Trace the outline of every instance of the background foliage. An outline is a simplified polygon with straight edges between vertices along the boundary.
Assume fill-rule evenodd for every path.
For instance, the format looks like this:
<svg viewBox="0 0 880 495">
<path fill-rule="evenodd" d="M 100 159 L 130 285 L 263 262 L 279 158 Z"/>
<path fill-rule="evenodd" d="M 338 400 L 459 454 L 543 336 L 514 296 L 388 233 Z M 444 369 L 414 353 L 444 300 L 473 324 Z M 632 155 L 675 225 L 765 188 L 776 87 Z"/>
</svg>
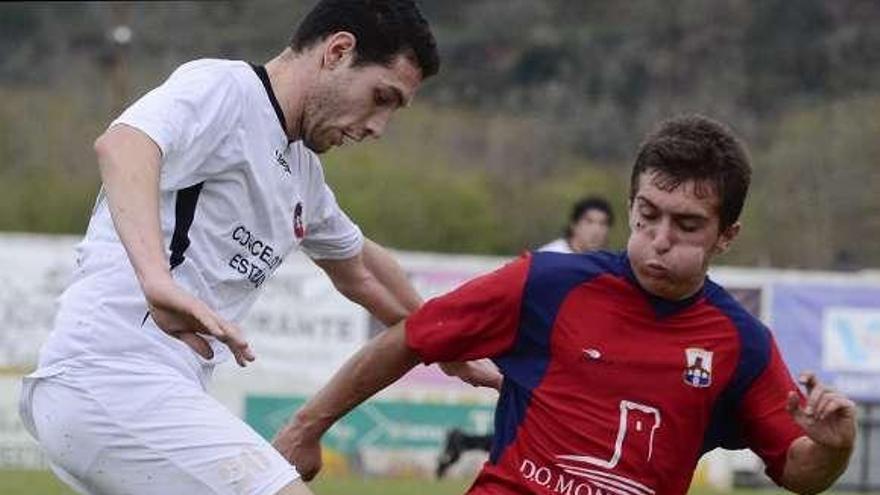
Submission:
<svg viewBox="0 0 880 495">
<path fill-rule="evenodd" d="M 436 251 L 513 254 L 558 236 L 572 200 L 589 193 L 604 193 L 617 207 L 620 220 L 614 233 L 615 247 L 623 247 L 628 168 L 640 137 L 660 119 L 681 112 L 700 112 L 726 121 L 748 141 L 754 159 L 755 183 L 745 214 L 744 237 L 725 262 L 750 265 L 841 269 L 880 266 L 880 3 L 855 0 L 685 0 L 670 3 L 641 0 L 623 2 L 544 0 L 421 0 L 424 12 L 435 28 L 445 62 L 440 75 L 426 85 L 415 106 L 396 117 L 384 141 L 328 154 L 324 160 L 339 200 L 373 238 L 398 248 Z M 5 4 L 0 11 L 0 230 L 77 233 L 83 230 L 99 184 L 90 144 L 121 107 L 163 80 L 179 63 L 205 56 L 265 61 L 283 48 L 298 18 L 312 3 L 308 1 L 264 0 L 257 2 L 198 2 Z M 123 49 L 109 41 L 109 32 L 120 23 L 132 27 L 133 41 Z"/>
</svg>

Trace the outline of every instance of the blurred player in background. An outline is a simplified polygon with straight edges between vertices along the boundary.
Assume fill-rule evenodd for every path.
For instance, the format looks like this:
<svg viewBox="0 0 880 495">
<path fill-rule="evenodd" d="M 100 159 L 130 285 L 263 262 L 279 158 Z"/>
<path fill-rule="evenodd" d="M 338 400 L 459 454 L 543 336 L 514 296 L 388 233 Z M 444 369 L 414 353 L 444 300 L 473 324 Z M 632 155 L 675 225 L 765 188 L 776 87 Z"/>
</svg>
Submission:
<svg viewBox="0 0 880 495">
<path fill-rule="evenodd" d="M 613 210 L 606 199 L 598 197 L 587 197 L 577 202 L 573 205 L 568 224 L 565 229 L 564 236 L 542 246 L 538 250 L 566 253 L 581 253 L 593 250 L 606 249 L 608 245 L 609 233 L 614 221 Z"/>
<path fill-rule="evenodd" d="M 609 235 L 614 219 L 613 212 L 608 201 L 600 197 L 590 196 L 577 201 L 572 207 L 568 223 L 564 230 L 564 236 L 540 247 L 539 251 L 566 253 L 572 254 L 608 248 Z M 458 428 L 453 428 L 446 433 L 444 443 L 438 459 L 435 473 L 438 478 L 442 478 L 448 469 L 458 461 L 464 452 L 475 450 L 490 452 L 494 434 L 470 434 Z"/>
<path fill-rule="evenodd" d="M 430 301 L 410 317 L 366 345 L 295 416 L 274 443 L 309 479 L 320 467 L 320 437 L 337 419 L 418 363 L 492 357 L 505 376 L 496 411 L 495 434 L 491 455 L 468 493 L 477 494 L 626 493 L 636 495 L 684 495 L 701 454 L 716 448 L 750 448 L 764 460 L 770 478 L 796 493 L 817 493 L 827 488 L 847 467 L 855 439 L 855 405 L 842 395 L 819 384 L 811 373 L 800 377 L 808 396 L 800 395 L 768 330 L 706 275 L 712 259 L 727 250 L 740 230 L 739 219 L 752 173 L 745 149 L 726 126 L 701 116 L 686 116 L 663 122 L 641 145 L 631 175 L 628 245 L 623 253 L 593 252 L 578 256 L 543 252 L 533 253 Z"/>
<path fill-rule="evenodd" d="M 229 493 L 257 495 L 309 493 L 294 468 L 254 431 L 205 393 L 213 368 L 231 356 L 242 366 L 255 358 L 236 323 L 244 317 L 264 283 L 292 250 L 301 249 L 325 271 L 339 291 L 388 325 L 398 322 L 422 302 L 397 263 L 379 246 L 367 239 L 340 209 L 326 183 L 318 155 L 337 145 L 380 137 L 393 112 L 409 104 L 422 81 L 438 72 L 439 56 L 430 28 L 412 0 L 321 0 L 303 20 L 288 47 L 263 67 L 232 60 L 203 59 L 181 65 L 167 80 L 124 111 L 95 143 L 103 184 L 85 238 L 79 246 L 75 276 L 63 295 L 52 335 L 42 349 L 38 369 L 23 382 L 22 419 L 46 453 L 56 474 L 82 494 L 184 494 Z"/>
</svg>

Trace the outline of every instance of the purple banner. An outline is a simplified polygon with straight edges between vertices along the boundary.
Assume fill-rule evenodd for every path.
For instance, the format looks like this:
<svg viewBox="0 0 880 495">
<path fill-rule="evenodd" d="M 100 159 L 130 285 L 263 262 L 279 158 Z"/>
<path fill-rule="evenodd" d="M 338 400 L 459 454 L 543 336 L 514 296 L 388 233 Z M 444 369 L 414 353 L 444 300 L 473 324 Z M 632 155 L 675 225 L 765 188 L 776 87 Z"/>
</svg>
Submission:
<svg viewBox="0 0 880 495">
<path fill-rule="evenodd" d="M 861 285 L 775 284 L 772 290 L 772 328 L 784 358 L 792 373 L 796 375 L 803 371 L 815 371 L 821 380 L 856 400 L 876 402 L 880 401 L 880 286 Z"/>
</svg>

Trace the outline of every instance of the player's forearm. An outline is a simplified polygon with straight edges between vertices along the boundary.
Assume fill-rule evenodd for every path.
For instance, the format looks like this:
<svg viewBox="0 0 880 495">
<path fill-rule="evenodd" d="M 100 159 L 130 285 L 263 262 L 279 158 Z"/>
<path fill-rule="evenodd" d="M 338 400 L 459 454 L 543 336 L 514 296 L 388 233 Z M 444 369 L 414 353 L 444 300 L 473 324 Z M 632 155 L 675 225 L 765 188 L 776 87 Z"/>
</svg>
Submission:
<svg viewBox="0 0 880 495">
<path fill-rule="evenodd" d="M 352 258 L 341 260 L 316 260 L 317 264 L 327 273 L 336 288 L 349 299 L 365 308 L 374 316 L 388 326 L 392 325 L 406 318 L 410 311 L 367 267 L 363 252 Z"/>
<path fill-rule="evenodd" d="M 396 260 L 385 248 L 366 238 L 363 251 L 364 262 L 367 268 L 373 275 L 398 301 L 403 307 L 412 312 L 422 305 L 423 301 L 421 297 L 410 282 L 405 272 Z"/>
<path fill-rule="evenodd" d="M 161 155 L 158 148 L 146 135 L 135 129 L 118 124 L 95 141 L 95 149 L 105 192 L 114 225 L 144 290 L 148 293 L 152 286 L 167 283 L 170 277 L 162 241 L 159 219 L 159 176 Z"/>
<path fill-rule="evenodd" d="M 853 448 L 832 448 L 821 445 L 806 437 L 801 437 L 794 441 L 788 451 L 786 463 L 781 482 L 786 489 L 799 494 L 815 494 L 826 490 L 845 471 Z"/>
<path fill-rule="evenodd" d="M 388 327 L 402 321 L 412 312 L 407 308 L 382 284 L 377 280 L 373 278 L 351 289 L 346 295 L 353 301 L 361 305 L 365 308 L 375 317 Z"/>
<path fill-rule="evenodd" d="M 417 355 L 406 346 L 404 326 L 404 322 L 400 322 L 377 336 L 347 361 L 330 380 L 296 415 L 295 420 L 300 429 L 313 438 L 319 438 L 334 423 L 352 409 L 373 395 L 398 379 L 418 363 Z"/>
</svg>

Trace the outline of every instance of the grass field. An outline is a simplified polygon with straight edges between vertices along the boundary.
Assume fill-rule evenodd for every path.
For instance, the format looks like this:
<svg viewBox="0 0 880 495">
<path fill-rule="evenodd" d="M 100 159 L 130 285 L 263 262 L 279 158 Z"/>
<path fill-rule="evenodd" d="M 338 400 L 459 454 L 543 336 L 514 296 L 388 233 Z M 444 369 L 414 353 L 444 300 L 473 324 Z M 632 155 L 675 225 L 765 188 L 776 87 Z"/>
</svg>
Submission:
<svg viewBox="0 0 880 495">
<path fill-rule="evenodd" d="M 415 479 L 335 478 L 337 479 L 323 479 L 311 484 L 316 495 L 347 495 L 351 494 L 366 495 L 461 495 L 469 485 L 469 481 L 446 481 L 440 482 Z M 73 491 L 66 488 L 50 473 L 38 471 L 0 471 L 0 495 L 75 495 Z M 733 495 L 771 495 L 783 493 L 775 491 L 736 491 L 728 494 Z M 689 495 L 721 495 L 719 492 L 692 490 Z"/>
</svg>

